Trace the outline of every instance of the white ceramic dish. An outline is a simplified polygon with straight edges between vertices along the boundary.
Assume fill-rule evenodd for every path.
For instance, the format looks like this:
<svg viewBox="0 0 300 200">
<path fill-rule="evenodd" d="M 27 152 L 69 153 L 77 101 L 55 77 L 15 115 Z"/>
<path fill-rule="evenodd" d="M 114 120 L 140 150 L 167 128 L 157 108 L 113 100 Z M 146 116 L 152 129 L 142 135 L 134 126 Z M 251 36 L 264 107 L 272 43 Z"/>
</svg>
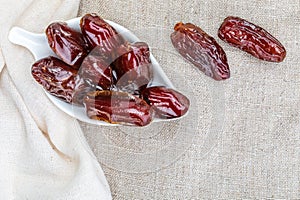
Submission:
<svg viewBox="0 0 300 200">
<path fill-rule="evenodd" d="M 49 55 L 56 56 L 51 49 L 48 44 L 47 38 L 44 33 L 40 34 L 29 32 L 19 27 L 13 27 L 9 34 L 9 39 L 12 43 L 26 47 L 33 55 L 36 61 Z M 45 91 L 49 99 L 60 109 L 69 115 L 81 121 L 92 124 L 101 125 L 117 126 L 116 124 L 112 124 L 102 121 L 94 120 L 87 117 L 84 107 L 76 106 L 67 103 L 62 101 Z M 171 88 L 175 88 L 171 82 L 166 75 L 152 54 L 150 56 L 153 66 L 153 80 L 149 86 L 165 86 Z M 124 27 L 112 21 L 106 20 L 109 24 L 115 28 L 124 38 L 130 42 L 134 42 L 141 41 L 134 34 Z M 80 18 L 76 18 L 66 21 L 69 26 L 75 30 L 80 31 L 80 25 L 79 27 Z M 155 118 L 152 122 L 162 121 L 162 119 Z"/>
</svg>

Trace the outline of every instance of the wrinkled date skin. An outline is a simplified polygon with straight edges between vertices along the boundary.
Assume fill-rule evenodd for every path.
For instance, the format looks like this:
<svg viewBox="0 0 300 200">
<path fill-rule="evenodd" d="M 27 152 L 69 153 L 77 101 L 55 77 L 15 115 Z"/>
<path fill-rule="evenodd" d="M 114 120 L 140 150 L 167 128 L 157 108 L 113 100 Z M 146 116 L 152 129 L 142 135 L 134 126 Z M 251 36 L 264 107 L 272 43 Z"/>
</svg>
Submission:
<svg viewBox="0 0 300 200">
<path fill-rule="evenodd" d="M 87 45 L 81 33 L 77 32 L 69 27 L 68 27 L 66 23 L 62 22 L 56 22 L 49 25 L 46 30 L 46 34 L 48 41 L 49 45 L 51 48 L 61 59 L 63 61 L 74 68 L 74 69 L 78 69 L 80 66 L 83 60 L 87 55 L 88 54 Z"/>
<path fill-rule="evenodd" d="M 91 49 L 97 48 L 98 53 L 102 56 L 107 60 L 109 64 L 114 61 L 115 58 L 112 58 L 113 53 L 115 49 L 125 42 L 124 41 L 123 37 L 119 34 L 117 32 L 113 27 L 106 22 L 100 17 L 95 14 L 87 14 L 81 18 L 80 25 L 82 33 L 89 45 Z"/>
<path fill-rule="evenodd" d="M 143 42 L 135 42 L 137 43 L 130 44 L 128 43 L 119 47 L 116 52 L 119 56 L 113 64 L 113 68 L 116 73 L 116 85 L 121 88 L 121 89 L 131 93 L 138 90 L 148 84 L 152 78 L 153 73 L 152 72 L 152 66 L 150 58 L 150 53 L 149 48 L 147 44 Z"/>
<path fill-rule="evenodd" d="M 151 105 L 155 112 L 156 117 L 165 119 L 176 118 L 183 116 L 188 111 L 190 103 L 188 98 L 182 94 L 172 89 L 164 87 L 158 86 L 153 87 L 147 88 L 143 90 L 141 95 L 144 100 L 150 105 Z"/>
<path fill-rule="evenodd" d="M 77 75 L 75 79 L 75 87 L 73 92 L 72 101 L 73 104 L 81 106 L 82 105 L 83 105 L 84 98 L 86 97 L 87 93 L 92 91 L 96 91 L 96 88 L 92 86 L 86 82 L 79 76 Z"/>
<path fill-rule="evenodd" d="M 37 82 L 43 86 L 43 88 L 53 95 L 69 103 L 73 102 L 72 101 L 73 92 L 75 87 L 75 80 L 77 71 L 72 68 L 59 59 L 50 56 L 37 61 L 32 66 L 32 76 Z"/>
<path fill-rule="evenodd" d="M 274 37 L 264 29 L 256 25 L 238 17 L 233 17 L 231 16 L 226 18 L 220 27 L 218 33 L 219 38 L 227 42 L 232 46 L 236 47 L 250 54 L 259 59 L 272 62 L 279 62 L 283 61 L 286 55 L 286 51 L 283 45 Z"/>
<path fill-rule="evenodd" d="M 200 28 L 190 23 L 185 23 L 180 22 L 175 25 L 174 30 L 175 30 L 171 35 L 171 40 L 176 50 L 185 58 L 197 67 L 208 76 L 216 80 L 221 80 L 230 78 L 230 72 L 228 64 L 226 55 L 224 51 L 220 45 L 216 42 L 214 38 L 210 36 L 206 33 Z"/>
<path fill-rule="evenodd" d="M 144 126 L 148 124 L 152 121 L 152 110 L 150 106 L 143 100 L 130 94 L 124 92 L 120 92 L 104 90 L 102 91 L 96 91 L 88 93 L 87 97 L 85 98 L 84 103 L 87 115 L 92 119 L 100 120 L 108 122 L 108 123 L 117 124 L 131 125 Z"/>
<path fill-rule="evenodd" d="M 101 56 L 95 55 L 94 55 L 92 51 L 84 60 L 78 73 L 81 78 L 93 85 L 101 87 L 101 89 L 105 90 L 110 88 L 113 82 L 112 70 L 111 66 L 104 61 Z"/>
</svg>

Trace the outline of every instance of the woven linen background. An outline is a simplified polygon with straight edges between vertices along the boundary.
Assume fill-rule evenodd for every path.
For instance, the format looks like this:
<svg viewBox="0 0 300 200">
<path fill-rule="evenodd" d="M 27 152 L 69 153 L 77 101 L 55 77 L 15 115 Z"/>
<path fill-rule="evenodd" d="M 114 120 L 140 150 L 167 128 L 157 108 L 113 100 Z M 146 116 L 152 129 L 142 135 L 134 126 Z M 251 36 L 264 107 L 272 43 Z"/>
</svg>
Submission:
<svg viewBox="0 0 300 200">
<path fill-rule="evenodd" d="M 176 88 L 190 98 L 192 105 L 189 115 L 185 118 L 167 123 L 155 123 L 145 128 L 117 127 L 98 127 L 81 123 L 87 139 L 103 168 L 111 188 L 113 199 L 232 199 L 241 198 L 296 199 L 300 198 L 300 56 L 300 0 L 241 0 L 237 1 L 215 0 L 208 1 L 200 0 L 185 1 L 181 0 L 174 1 L 130 0 L 126 1 L 116 0 L 81 0 L 79 15 L 95 12 L 104 18 L 118 23 L 132 31 L 142 40 L 149 44 L 154 55 Z M 217 40 L 226 51 L 231 71 L 231 79 L 220 82 L 214 81 L 204 75 L 177 54 L 170 41 L 169 36 L 178 21 L 195 23 Z M 280 40 L 287 49 L 287 56 L 284 62 L 278 64 L 261 61 L 221 41 L 217 36 L 217 31 L 224 18 L 230 15 L 242 17 L 263 27 Z"/>
</svg>

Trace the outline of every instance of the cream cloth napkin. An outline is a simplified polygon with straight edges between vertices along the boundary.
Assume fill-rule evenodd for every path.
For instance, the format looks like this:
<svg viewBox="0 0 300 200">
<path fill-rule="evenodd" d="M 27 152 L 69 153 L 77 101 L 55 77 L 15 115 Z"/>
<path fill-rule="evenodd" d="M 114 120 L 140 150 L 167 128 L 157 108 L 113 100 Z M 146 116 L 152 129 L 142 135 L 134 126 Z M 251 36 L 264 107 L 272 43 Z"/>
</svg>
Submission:
<svg viewBox="0 0 300 200">
<path fill-rule="evenodd" d="M 0 69 L 1 73 L 0 82 L 0 94 L 1 112 L 0 129 L 1 133 L 0 142 L 0 199 L 107 199 L 111 199 L 109 187 L 102 170 L 86 142 L 80 127 L 77 121 L 56 108 L 48 99 L 39 85 L 35 83 L 30 74 L 30 67 L 34 60 L 30 54 L 25 48 L 11 44 L 7 39 L 8 33 L 12 26 L 19 26 L 33 32 L 42 32 L 48 23 L 55 20 L 65 20 L 75 16 L 78 9 L 79 1 L 63 0 L 48 1 L 44 0 L 31 0 L 25 1 L 12 0 L 1 2 L 0 12 L 1 42 Z"/>
</svg>

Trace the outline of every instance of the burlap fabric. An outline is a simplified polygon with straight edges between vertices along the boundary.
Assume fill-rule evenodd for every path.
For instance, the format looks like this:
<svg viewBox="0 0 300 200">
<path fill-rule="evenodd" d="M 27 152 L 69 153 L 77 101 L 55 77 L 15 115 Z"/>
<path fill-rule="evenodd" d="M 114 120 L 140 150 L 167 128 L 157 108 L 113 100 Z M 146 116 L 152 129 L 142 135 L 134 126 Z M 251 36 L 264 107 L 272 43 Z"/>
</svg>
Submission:
<svg viewBox="0 0 300 200">
<path fill-rule="evenodd" d="M 105 18 L 116 22 L 130 29 L 141 39 L 150 45 L 153 53 L 177 89 L 181 91 L 191 99 L 192 105 L 190 113 L 186 118 L 168 123 L 153 124 L 143 129 L 112 127 L 97 127 L 82 123 L 81 124 L 87 139 L 103 168 L 109 183 L 114 199 L 265 199 L 300 199 L 299 171 L 300 165 L 299 133 L 300 77 L 299 57 L 300 25 L 300 1 L 296 0 L 282 1 L 278 0 L 218 1 L 173 1 L 169 0 L 161 1 L 113 1 L 101 0 L 97 1 L 81 0 L 79 15 L 95 12 Z M 172 47 L 169 37 L 174 25 L 178 21 L 195 23 L 217 39 L 227 53 L 231 71 L 231 79 L 221 82 L 216 82 L 205 76 L 179 56 Z M 264 62 L 224 43 L 217 38 L 217 30 L 223 19 L 230 15 L 245 18 L 263 27 L 279 39 L 285 46 L 288 52 L 285 61 L 279 64 Z"/>
</svg>

